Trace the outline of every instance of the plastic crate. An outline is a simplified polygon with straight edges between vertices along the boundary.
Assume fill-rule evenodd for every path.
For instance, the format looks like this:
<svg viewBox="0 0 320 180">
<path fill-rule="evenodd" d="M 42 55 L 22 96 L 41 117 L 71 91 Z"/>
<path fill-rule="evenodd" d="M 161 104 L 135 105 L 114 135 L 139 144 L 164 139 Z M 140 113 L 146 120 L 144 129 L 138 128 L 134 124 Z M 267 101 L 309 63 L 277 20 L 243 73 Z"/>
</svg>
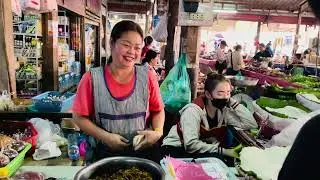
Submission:
<svg viewBox="0 0 320 180">
<path fill-rule="evenodd" d="M 26 129 L 29 129 L 30 131 L 31 137 L 30 137 L 23 139 L 22 140 L 32 145 L 32 153 L 35 150 L 37 141 L 38 133 L 36 129 L 34 127 L 32 123 L 28 122 L 10 121 L 0 121 L 0 125 L 1 133 L 3 133 L 9 136 L 10 136 L 17 132 L 18 131 L 22 132 Z"/>
<path fill-rule="evenodd" d="M 13 176 L 22 165 L 23 164 L 26 153 L 31 149 L 32 145 L 28 143 L 27 143 L 26 147 L 21 151 L 17 157 L 12 160 L 9 164 L 2 168 L 0 168 L 0 178 L 5 177 L 9 177 Z"/>
<path fill-rule="evenodd" d="M 47 97 L 51 95 L 56 96 L 62 96 L 62 94 L 60 92 L 54 91 L 49 91 L 32 98 L 33 104 L 34 104 L 36 109 L 40 112 L 65 112 L 70 108 L 75 97 L 75 95 L 76 94 L 67 92 L 68 93 L 63 94 L 66 98 L 66 100 L 62 101 L 53 101 L 49 99 L 46 99 Z"/>
</svg>

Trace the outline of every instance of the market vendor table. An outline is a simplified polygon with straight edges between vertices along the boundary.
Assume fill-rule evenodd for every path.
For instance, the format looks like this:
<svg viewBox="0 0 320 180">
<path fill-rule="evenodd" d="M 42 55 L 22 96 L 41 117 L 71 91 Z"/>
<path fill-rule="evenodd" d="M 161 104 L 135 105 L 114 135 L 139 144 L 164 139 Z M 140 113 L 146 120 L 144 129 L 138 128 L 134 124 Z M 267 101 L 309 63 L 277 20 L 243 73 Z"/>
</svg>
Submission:
<svg viewBox="0 0 320 180">
<path fill-rule="evenodd" d="M 41 112 L 0 112 L 0 120 L 9 120 L 20 121 L 24 121 L 28 120 L 32 118 L 38 118 L 47 119 L 55 123 L 61 124 L 60 123 L 62 118 L 72 118 L 72 113 L 68 113 L 50 112 L 45 112 L 47 113 Z"/>
<path fill-rule="evenodd" d="M 295 84 L 287 81 L 281 78 L 271 76 L 256 72 L 248 70 L 241 70 L 242 74 L 245 76 L 259 79 L 258 85 L 264 85 L 265 81 L 266 82 L 269 84 L 276 84 L 282 87 L 289 87 L 300 88 L 301 86 Z"/>
<path fill-rule="evenodd" d="M 83 158 L 78 159 L 80 160 L 74 161 L 73 161 L 68 158 L 67 147 L 68 146 L 65 146 L 60 148 L 62 153 L 60 157 L 44 160 L 36 161 L 31 157 L 30 156 L 25 158 L 23 165 L 24 166 L 84 166 L 85 164 L 85 162 Z"/>
</svg>

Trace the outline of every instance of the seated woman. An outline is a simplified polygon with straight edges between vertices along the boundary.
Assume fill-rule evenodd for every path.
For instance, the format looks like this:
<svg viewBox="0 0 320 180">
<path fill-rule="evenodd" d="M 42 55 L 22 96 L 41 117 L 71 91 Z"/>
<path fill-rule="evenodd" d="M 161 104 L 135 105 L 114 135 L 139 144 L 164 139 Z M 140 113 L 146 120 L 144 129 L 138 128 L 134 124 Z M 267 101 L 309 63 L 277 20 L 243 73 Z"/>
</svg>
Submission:
<svg viewBox="0 0 320 180">
<path fill-rule="evenodd" d="M 249 110 L 230 97 L 231 87 L 230 82 L 222 75 L 210 73 L 205 82 L 205 95 L 197 98 L 191 103 L 187 105 L 180 111 L 181 117 L 179 122 L 171 128 L 170 133 L 163 139 L 163 150 L 165 155 L 178 158 L 183 157 L 203 157 L 203 154 L 207 154 L 204 156 L 213 156 L 218 153 L 219 147 L 225 147 L 224 144 L 228 138 L 226 137 L 228 133 L 227 126 L 234 126 L 245 129 L 257 128 L 257 124 L 252 114 Z M 234 156 L 234 150 L 225 148 L 222 149 L 222 154 L 228 156 Z"/>
</svg>

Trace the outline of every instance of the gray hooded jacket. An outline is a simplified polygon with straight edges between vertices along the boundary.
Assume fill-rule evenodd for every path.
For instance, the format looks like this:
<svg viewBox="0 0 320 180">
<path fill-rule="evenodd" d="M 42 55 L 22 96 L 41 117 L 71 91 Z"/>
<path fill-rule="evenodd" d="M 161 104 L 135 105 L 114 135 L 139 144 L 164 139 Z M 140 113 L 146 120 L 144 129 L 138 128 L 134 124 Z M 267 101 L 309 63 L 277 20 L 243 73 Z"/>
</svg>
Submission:
<svg viewBox="0 0 320 180">
<path fill-rule="evenodd" d="M 205 128 L 209 129 L 209 122 L 208 124 L 206 109 L 202 109 L 197 105 L 193 103 L 190 103 L 180 110 L 180 122 L 182 130 L 184 145 L 185 150 L 190 153 L 198 152 L 201 153 L 210 153 L 217 152 L 219 142 L 214 138 L 200 139 L 200 125 L 202 120 Z M 222 111 L 218 109 L 218 115 L 217 113 L 218 121 L 218 126 L 216 127 L 221 127 L 224 120 L 228 126 L 229 125 L 237 127 L 243 129 L 248 129 L 257 128 L 258 126 L 251 112 L 245 107 L 241 104 L 235 103 L 236 101 L 231 98 L 231 104 L 237 104 L 237 106 L 225 107 Z M 181 147 L 182 145 L 177 130 L 177 125 L 174 125 L 171 129 L 169 133 L 163 141 L 163 146 L 168 146 Z"/>
</svg>

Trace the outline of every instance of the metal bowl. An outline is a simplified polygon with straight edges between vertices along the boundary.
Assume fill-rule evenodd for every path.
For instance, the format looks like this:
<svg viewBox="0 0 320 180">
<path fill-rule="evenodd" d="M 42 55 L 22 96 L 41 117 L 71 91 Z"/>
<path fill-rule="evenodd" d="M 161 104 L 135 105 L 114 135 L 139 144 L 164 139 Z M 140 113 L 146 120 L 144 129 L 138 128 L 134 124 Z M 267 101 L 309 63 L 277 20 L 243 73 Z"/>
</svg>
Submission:
<svg viewBox="0 0 320 180">
<path fill-rule="evenodd" d="M 90 178 L 94 178 L 94 177 L 103 173 L 107 173 L 111 175 L 120 169 L 129 168 L 133 167 L 133 166 L 145 171 L 151 173 L 152 177 L 153 180 L 164 180 L 165 178 L 165 173 L 161 167 L 161 166 L 154 162 L 146 159 L 131 157 L 113 157 L 109 158 L 106 158 L 96 162 L 86 167 L 81 170 L 75 175 L 74 180 L 86 180 Z"/>
</svg>

